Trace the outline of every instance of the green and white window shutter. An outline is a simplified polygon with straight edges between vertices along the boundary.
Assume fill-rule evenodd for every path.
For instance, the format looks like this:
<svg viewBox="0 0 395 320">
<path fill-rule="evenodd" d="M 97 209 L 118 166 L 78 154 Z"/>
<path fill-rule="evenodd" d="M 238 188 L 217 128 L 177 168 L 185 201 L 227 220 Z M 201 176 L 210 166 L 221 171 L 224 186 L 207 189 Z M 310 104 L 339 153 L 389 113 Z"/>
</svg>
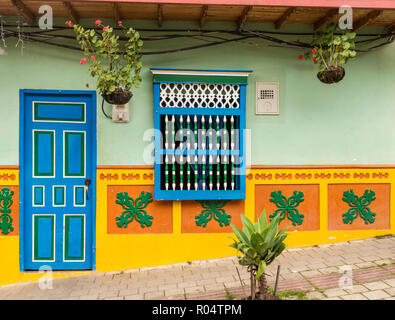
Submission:
<svg viewBox="0 0 395 320">
<path fill-rule="evenodd" d="M 155 200 L 198 200 L 221 199 L 245 199 L 245 123 L 247 78 L 251 71 L 205 70 L 175 69 L 152 68 L 154 88 L 155 132 Z"/>
</svg>

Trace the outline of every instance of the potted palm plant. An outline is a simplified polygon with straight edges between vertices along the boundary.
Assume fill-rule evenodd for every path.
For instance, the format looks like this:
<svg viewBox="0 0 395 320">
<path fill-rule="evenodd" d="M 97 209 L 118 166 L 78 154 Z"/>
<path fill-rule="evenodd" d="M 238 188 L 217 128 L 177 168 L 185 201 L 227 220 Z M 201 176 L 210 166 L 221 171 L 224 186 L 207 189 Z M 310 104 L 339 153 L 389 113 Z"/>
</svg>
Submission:
<svg viewBox="0 0 395 320">
<path fill-rule="evenodd" d="M 258 296 L 259 299 L 265 300 L 277 298 L 269 295 L 265 271 L 266 267 L 272 263 L 277 256 L 281 254 L 286 247 L 284 241 L 288 234 L 285 232 L 288 227 L 282 229 L 278 231 L 280 214 L 275 216 L 270 223 L 267 223 L 265 209 L 257 221 L 254 225 L 247 217 L 241 215 L 243 226 L 242 230 L 232 224 L 231 226 L 237 238 L 230 246 L 236 249 L 243 254 L 238 258 L 241 265 L 247 266 L 250 273 L 251 287 L 251 299 L 253 300 Z M 259 291 L 256 295 L 256 283 L 257 279 Z"/>
<path fill-rule="evenodd" d="M 77 24 L 73 25 L 75 34 L 85 58 L 81 59 L 80 63 L 84 64 L 89 61 L 90 63 L 89 70 L 91 77 L 97 77 L 97 88 L 106 102 L 115 105 L 122 105 L 128 103 L 133 95 L 131 91 L 132 87 L 140 87 L 142 79 L 140 75 L 142 67 L 141 57 L 140 53 L 143 43 L 138 32 L 131 28 L 124 27 L 120 20 L 118 23 L 119 28 L 113 28 L 102 24 L 101 20 L 96 20 L 96 29 L 87 29 Z M 70 27 L 72 22 L 66 22 Z M 123 36 L 123 41 L 119 38 Z"/>
<path fill-rule="evenodd" d="M 348 62 L 348 60 L 355 58 L 356 54 L 354 40 L 356 36 L 356 33 L 343 30 L 340 29 L 337 24 L 332 23 L 328 25 L 325 31 L 316 33 L 312 42 L 313 49 L 304 55 L 305 57 L 313 60 L 313 62 L 319 65 L 319 71 L 317 76 L 320 81 L 327 84 L 337 83 L 343 79 L 345 75 L 345 71 L 342 65 Z"/>
</svg>

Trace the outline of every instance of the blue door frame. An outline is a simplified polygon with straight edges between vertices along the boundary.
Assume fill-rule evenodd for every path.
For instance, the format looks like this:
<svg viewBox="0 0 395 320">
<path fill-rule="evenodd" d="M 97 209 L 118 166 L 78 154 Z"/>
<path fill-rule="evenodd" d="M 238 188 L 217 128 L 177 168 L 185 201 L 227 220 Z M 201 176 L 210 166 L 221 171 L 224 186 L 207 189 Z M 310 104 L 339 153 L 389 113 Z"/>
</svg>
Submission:
<svg viewBox="0 0 395 320">
<path fill-rule="evenodd" d="M 88 270 L 95 269 L 96 188 L 96 156 L 97 152 L 96 129 L 96 91 L 46 90 L 35 90 L 25 89 L 20 91 L 19 168 L 20 220 L 19 224 L 20 246 L 20 271 L 39 270 L 41 266 L 48 266 L 54 270 Z M 84 188 L 85 178 L 91 181 L 88 189 Z"/>
</svg>

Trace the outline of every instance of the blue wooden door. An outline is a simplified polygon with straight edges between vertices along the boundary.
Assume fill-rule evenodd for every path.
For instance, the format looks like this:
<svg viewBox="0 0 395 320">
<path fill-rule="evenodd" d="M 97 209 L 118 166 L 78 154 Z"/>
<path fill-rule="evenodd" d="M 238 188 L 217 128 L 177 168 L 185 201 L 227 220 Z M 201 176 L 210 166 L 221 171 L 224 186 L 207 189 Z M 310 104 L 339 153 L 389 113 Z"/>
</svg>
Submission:
<svg viewBox="0 0 395 320">
<path fill-rule="evenodd" d="M 21 237 L 21 270 L 37 270 L 44 265 L 49 266 L 54 270 L 93 269 L 94 243 L 96 153 L 96 93 L 91 91 L 67 91 L 21 90 L 20 95 L 21 110 L 20 115 L 20 169 L 21 213 L 23 217 L 20 229 Z"/>
</svg>

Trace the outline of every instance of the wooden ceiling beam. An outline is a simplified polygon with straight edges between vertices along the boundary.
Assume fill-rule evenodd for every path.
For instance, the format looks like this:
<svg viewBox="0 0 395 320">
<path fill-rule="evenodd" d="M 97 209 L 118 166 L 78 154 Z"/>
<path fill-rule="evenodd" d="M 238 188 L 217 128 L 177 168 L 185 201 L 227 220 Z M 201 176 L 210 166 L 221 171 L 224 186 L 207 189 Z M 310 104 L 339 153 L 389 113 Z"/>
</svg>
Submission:
<svg viewBox="0 0 395 320">
<path fill-rule="evenodd" d="M 389 33 L 391 33 L 395 32 L 395 23 L 393 23 L 391 24 L 386 27 Z"/>
<path fill-rule="evenodd" d="M 162 27 L 163 21 L 163 6 L 162 4 L 158 4 L 157 16 L 158 22 L 158 26 L 161 27 Z"/>
<path fill-rule="evenodd" d="M 36 22 L 36 17 L 32 11 L 21 1 L 23 0 L 11 0 L 14 7 L 16 7 L 19 12 L 30 24 L 34 25 Z"/>
<path fill-rule="evenodd" d="M 253 6 L 246 6 L 243 10 L 243 12 L 241 16 L 239 17 L 238 22 L 238 27 L 237 29 L 240 33 L 242 30 L 244 25 L 247 20 L 249 12 L 253 9 Z"/>
<path fill-rule="evenodd" d="M 114 19 L 117 22 L 122 20 L 122 19 L 119 9 L 118 4 L 115 2 L 113 2 L 112 5 L 112 7 Z"/>
<path fill-rule="evenodd" d="M 296 7 L 289 7 L 284 13 L 274 24 L 276 29 L 280 29 L 282 26 L 282 25 L 286 23 L 286 22 L 292 14 L 296 11 Z"/>
<path fill-rule="evenodd" d="M 354 23 L 353 31 L 356 31 L 363 27 L 367 25 L 372 21 L 378 17 L 383 13 L 383 10 L 375 10 L 371 11 L 367 14 Z"/>
<path fill-rule="evenodd" d="M 208 10 L 208 5 L 204 5 L 202 8 L 202 10 L 199 22 L 200 28 L 202 28 L 205 22 L 207 16 Z"/>
<path fill-rule="evenodd" d="M 319 19 L 313 24 L 314 28 L 314 31 L 316 31 L 322 27 L 323 26 L 329 23 L 335 16 L 339 15 L 339 10 L 337 9 L 329 9 L 324 16 Z"/>
<path fill-rule="evenodd" d="M 63 6 L 67 9 L 68 13 L 74 24 L 78 24 L 79 20 L 80 19 L 78 14 L 71 4 L 70 2 L 63 2 Z"/>
</svg>

